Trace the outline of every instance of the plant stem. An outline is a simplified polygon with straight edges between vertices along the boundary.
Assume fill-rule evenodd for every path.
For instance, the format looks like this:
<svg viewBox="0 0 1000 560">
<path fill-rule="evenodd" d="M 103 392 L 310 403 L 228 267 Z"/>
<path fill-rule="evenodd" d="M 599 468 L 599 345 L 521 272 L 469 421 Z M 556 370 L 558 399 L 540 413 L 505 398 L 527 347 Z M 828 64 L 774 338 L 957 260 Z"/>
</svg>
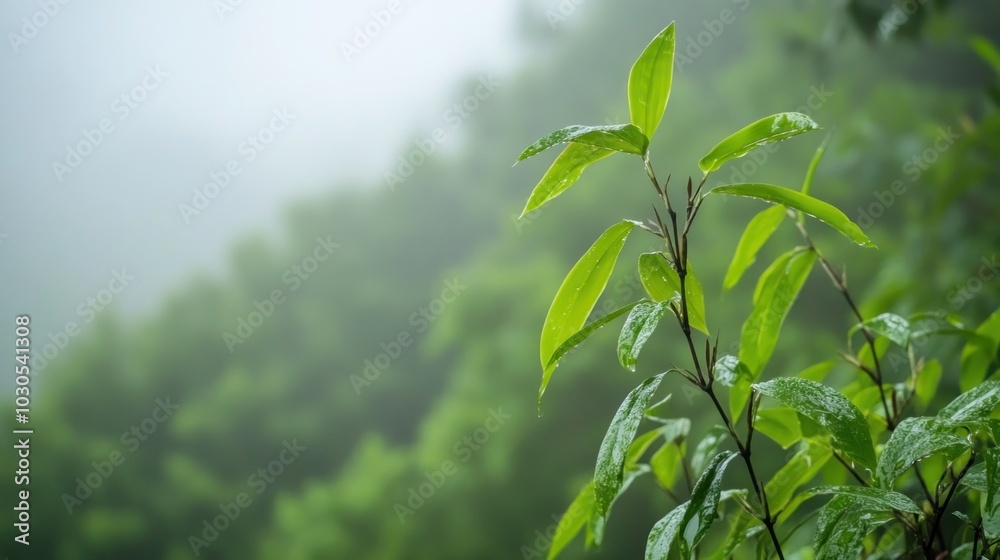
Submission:
<svg viewBox="0 0 1000 560">
<path fill-rule="evenodd" d="M 673 234 L 673 244 L 669 232 L 664 231 L 668 249 L 673 259 L 673 265 L 679 279 L 681 305 L 678 319 L 680 327 L 687 341 L 697 377 L 697 386 L 709 396 L 733 439 L 745 464 L 755 492 L 763 510 L 763 515 L 760 519 L 767 529 L 779 560 L 785 560 L 780 540 L 775 530 L 775 519 L 771 513 L 764 486 L 759 480 L 751 458 L 751 449 L 749 445 L 752 438 L 753 424 L 749 424 L 746 446 L 740 439 L 731 420 L 715 393 L 713 388 L 714 376 L 712 372 L 714 365 L 710 360 L 705 365 L 708 375 L 704 374 L 692 335 L 689 312 L 686 282 L 688 267 L 688 235 L 701 204 L 699 198 L 700 193 L 707 179 L 707 174 L 701 181 L 695 191 L 689 178 L 687 188 L 687 202 L 683 229 L 679 228 L 676 212 L 671 207 L 666 185 L 661 189 L 647 155 L 644 159 L 646 171 L 655 189 L 665 204 L 670 221 Z M 753 393 L 748 406 L 753 406 Z"/>
<path fill-rule="evenodd" d="M 882 371 L 875 343 L 875 338 L 867 327 L 863 325 L 865 320 L 847 288 L 845 281 L 835 273 L 831 265 L 817 248 L 806 231 L 803 223 L 796 219 L 796 224 L 808 247 L 814 251 L 822 267 L 838 291 L 842 295 L 858 322 L 862 324 L 861 330 L 871 351 L 874 368 L 873 377 L 873 382 L 878 386 L 880 399 L 883 409 L 887 427 L 890 432 L 896 428 L 896 415 L 890 411 L 890 407 L 885 395 Z M 893 402 L 895 402 L 895 390 L 893 389 Z"/>
</svg>

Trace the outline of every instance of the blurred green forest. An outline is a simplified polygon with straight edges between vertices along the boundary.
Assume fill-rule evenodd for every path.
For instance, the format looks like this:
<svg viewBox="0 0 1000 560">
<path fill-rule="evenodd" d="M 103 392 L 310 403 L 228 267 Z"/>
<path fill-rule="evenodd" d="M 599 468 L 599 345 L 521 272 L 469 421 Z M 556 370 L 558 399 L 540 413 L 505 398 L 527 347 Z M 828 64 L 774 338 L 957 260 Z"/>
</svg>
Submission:
<svg viewBox="0 0 1000 560">
<path fill-rule="evenodd" d="M 661 332 L 634 376 L 619 372 L 609 332 L 573 354 L 553 378 L 541 418 L 536 413 L 538 329 L 565 271 L 608 225 L 607 208 L 636 219 L 647 217 L 652 194 L 635 162 L 616 157 L 594 167 L 559 203 L 516 222 L 525 198 L 547 164 L 543 157 L 510 168 L 519 150 L 543 134 L 569 124 L 626 121 L 625 80 L 630 63 L 655 33 L 676 18 L 680 56 L 670 103 L 653 150 L 660 174 L 697 175 L 696 160 L 722 137 L 763 115 L 805 108 L 827 131 L 750 155 L 720 174 L 797 188 L 824 132 L 833 135 L 812 189 L 861 224 L 881 249 L 869 252 L 834 241 L 816 227 L 817 242 L 834 263 L 847 266 L 851 286 L 867 312 L 954 311 L 976 325 L 1000 304 L 1000 279 L 972 281 L 999 250 L 1000 115 L 993 97 L 999 75 L 969 45 L 976 34 L 999 40 L 1000 5 L 990 1 L 923 3 L 910 25 L 884 41 L 870 15 L 890 2 L 757 2 L 724 0 L 687 5 L 645 1 L 588 4 L 577 26 L 551 28 L 543 10 L 525 7 L 522 39 L 537 55 L 464 123 L 459 151 L 433 156 L 392 192 L 382 183 L 338 185 L 332 194 L 288 207 L 283 239 L 253 235 L 234 248 L 227 278 L 195 278 L 171 294 L 155 315 L 132 321 L 105 314 L 35 381 L 31 556 L 52 559 L 192 559 L 192 537 L 203 539 L 206 526 L 243 492 L 252 501 L 198 552 L 212 559 L 502 559 L 546 556 L 545 537 L 592 471 L 596 449 L 621 398 L 656 364 L 680 355 L 681 345 Z M 721 296 L 721 280 L 745 223 L 759 206 L 715 201 L 703 209 L 696 251 L 724 349 L 735 341 L 750 306 L 751 282 Z M 784 328 L 770 374 L 836 358 L 851 317 L 826 280 L 815 270 Z M 615 507 L 603 550 L 585 553 L 576 542 L 565 558 L 641 558 L 649 528 L 672 505 L 650 480 L 641 480 Z M 277 288 L 288 297 L 231 354 L 224 338 Z M 340 246 L 292 291 L 284 275 L 314 252 L 319 237 Z M 639 299 L 637 273 L 619 269 L 606 294 L 608 308 Z M 136 445 L 121 437 L 167 399 L 180 407 Z M 676 416 L 688 416 L 701 431 L 715 423 L 707 410 L 693 408 L 674 378 Z M 702 48 L 696 39 L 727 8 L 735 18 Z M 931 161 L 920 160 L 944 129 L 958 137 Z M 940 401 L 947 402 L 958 386 L 946 361 Z M 763 448 L 771 472 L 787 458 L 786 451 Z M 100 485 L 81 499 L 78 487 L 95 472 Z M 304 448 L 286 464 L 274 463 L 292 443 Z M 767 246 L 757 268 L 788 243 Z M 952 349 L 945 339 L 928 348 L 930 356 Z M 456 100 L 470 93 L 477 79 L 456 87 Z M 100 475 L 116 450 L 124 461 Z M 13 543 L 12 522 L 3 524 L 4 542 Z M 258 474 L 270 464 L 282 467 L 275 477 Z M 889 191 L 897 179 L 906 186 L 901 196 Z"/>
</svg>

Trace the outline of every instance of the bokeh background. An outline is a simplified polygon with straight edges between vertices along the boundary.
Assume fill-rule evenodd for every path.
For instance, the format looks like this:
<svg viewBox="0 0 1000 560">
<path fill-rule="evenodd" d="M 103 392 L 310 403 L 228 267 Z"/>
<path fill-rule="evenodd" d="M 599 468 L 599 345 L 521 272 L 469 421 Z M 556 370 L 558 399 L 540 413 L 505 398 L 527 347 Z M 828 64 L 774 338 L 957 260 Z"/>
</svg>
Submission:
<svg viewBox="0 0 1000 560">
<path fill-rule="evenodd" d="M 994 1 L 645 1 L 552 0 L 472 3 L 451 0 L 338 2 L 227 0 L 146 3 L 19 0 L 2 5 L 0 187 L 0 318 L 10 326 L 0 357 L 13 363 L 13 317 L 32 316 L 31 548 L 14 544 L 13 511 L 5 505 L 2 551 L 12 559 L 497 559 L 543 557 L 556 519 L 589 477 L 606 426 L 626 391 L 685 350 L 663 330 L 632 375 L 617 366 L 610 329 L 568 359 L 549 387 L 542 417 L 536 414 L 538 328 L 561 278 L 597 235 L 621 217 L 646 219 L 651 195 L 638 162 L 622 155 L 596 165 L 561 199 L 520 221 L 515 220 L 549 157 L 510 167 L 521 148 L 562 125 L 626 122 L 626 73 L 647 42 L 670 21 L 677 20 L 678 56 L 670 104 L 651 153 L 659 173 L 685 179 L 716 141 L 762 115 L 804 109 L 826 129 L 728 165 L 713 182 L 753 181 L 798 187 L 814 148 L 830 133 L 830 146 L 813 182 L 813 194 L 839 206 L 877 242 L 880 251 L 863 251 L 814 226 L 816 241 L 847 273 L 866 313 L 948 311 L 977 324 L 1000 304 L 1000 278 L 981 277 L 982 262 L 995 263 L 1000 242 L 998 70 L 975 52 L 974 37 L 1000 43 L 1000 6 Z M 751 279 L 721 296 L 721 279 L 745 222 L 761 207 L 751 202 L 714 200 L 704 207 L 692 248 L 724 348 L 734 341 L 750 307 Z M 770 374 L 790 373 L 838 355 L 851 317 L 825 278 L 816 270 L 788 320 Z M 603 550 L 586 553 L 575 543 L 566 558 L 641 558 L 649 527 L 674 504 L 649 480 L 641 481 L 616 505 Z M 697 435 L 715 421 L 674 379 L 675 415 L 692 417 Z M 643 290 L 633 270 L 620 269 L 604 298 L 622 306 Z M 13 430 L 13 374 L 4 383 L 2 430 Z M 767 246 L 756 271 L 796 238 L 790 227 Z M 245 496 L 221 532 L 205 528 Z M 0 461 L 4 474 L 15 471 L 15 452 L 6 443 Z M 776 447 L 761 452 L 773 470 L 787 455 Z M 14 504 L 13 476 L 3 475 L 2 502 Z M 941 400 L 958 385 L 946 361 Z M 955 355 L 946 340 L 927 352 Z M 893 181 L 902 181 L 906 192 L 891 196 Z"/>
</svg>

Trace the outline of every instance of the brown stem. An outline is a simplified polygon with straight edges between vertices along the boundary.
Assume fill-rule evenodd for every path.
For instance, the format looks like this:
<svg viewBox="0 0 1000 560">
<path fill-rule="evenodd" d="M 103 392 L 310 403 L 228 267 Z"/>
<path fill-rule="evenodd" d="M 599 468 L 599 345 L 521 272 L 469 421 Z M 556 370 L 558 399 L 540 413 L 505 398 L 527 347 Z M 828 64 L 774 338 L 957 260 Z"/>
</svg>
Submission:
<svg viewBox="0 0 1000 560">
<path fill-rule="evenodd" d="M 689 180 L 687 203 L 684 226 L 682 230 L 678 227 L 677 215 L 670 205 L 669 198 L 665 188 L 660 188 L 647 155 L 644 161 L 647 173 L 655 188 L 660 193 L 666 207 L 671 223 L 675 242 L 673 247 L 668 246 L 668 250 L 676 251 L 674 264 L 679 280 L 681 301 L 679 319 L 681 329 L 686 339 L 697 376 L 697 386 L 708 394 L 721 417 L 734 441 L 745 464 L 755 491 L 764 513 L 761 520 L 767 529 L 776 551 L 779 560 L 784 560 L 781 544 L 775 530 L 775 520 L 772 516 L 764 487 L 760 482 L 751 459 L 751 449 L 741 441 L 727 413 L 715 394 L 712 381 L 703 375 L 700 361 L 692 335 L 686 289 L 688 246 L 688 235 L 699 205 L 695 201 L 708 177 L 703 178 L 695 194 Z M 711 368 L 711 364 L 707 363 L 705 368 Z"/>
</svg>

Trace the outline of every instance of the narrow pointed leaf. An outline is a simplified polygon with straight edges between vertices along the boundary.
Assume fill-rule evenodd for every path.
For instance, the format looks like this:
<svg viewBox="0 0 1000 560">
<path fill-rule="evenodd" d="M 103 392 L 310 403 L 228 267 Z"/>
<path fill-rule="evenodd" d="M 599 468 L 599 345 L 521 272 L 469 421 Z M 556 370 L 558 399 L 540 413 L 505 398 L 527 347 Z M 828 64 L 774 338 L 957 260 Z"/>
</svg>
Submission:
<svg viewBox="0 0 1000 560">
<path fill-rule="evenodd" d="M 666 488 L 672 488 L 678 476 L 681 471 L 683 458 L 683 444 L 675 442 L 664 443 L 658 451 L 654 454 L 650 460 L 650 466 L 659 484 Z"/>
<path fill-rule="evenodd" d="M 780 445 L 784 450 L 801 441 L 803 437 L 797 411 L 789 408 L 779 407 L 758 410 L 755 419 L 754 428 Z"/>
<path fill-rule="evenodd" d="M 669 557 L 676 541 L 682 520 L 690 506 L 690 502 L 685 502 L 673 510 L 655 524 L 648 537 L 645 553 L 645 560 L 662 560 Z"/>
<path fill-rule="evenodd" d="M 595 471 L 595 495 L 598 515 L 605 516 L 623 484 L 623 475 L 629 450 L 636 432 L 653 395 L 656 391 L 664 374 L 660 374 L 646 380 L 639 386 L 630 392 L 617 411 L 601 444 Z"/>
<path fill-rule="evenodd" d="M 705 434 L 697 445 L 691 457 L 691 469 L 695 474 L 700 476 L 707 468 L 713 458 L 717 456 L 722 445 L 728 437 L 728 431 L 725 427 L 716 425 Z"/>
<path fill-rule="evenodd" d="M 649 141 L 638 127 L 632 124 L 592 126 L 573 125 L 554 132 L 542 138 L 524 150 L 518 159 L 519 162 L 544 151 L 555 145 L 565 143 L 576 143 L 630 154 L 645 155 Z"/>
<path fill-rule="evenodd" d="M 650 447 L 662 433 L 662 429 L 658 428 L 645 433 L 635 438 L 629 448 L 626 454 L 625 467 L 626 469 L 637 466 L 642 457 Z"/>
<path fill-rule="evenodd" d="M 594 511 L 594 485 L 592 481 L 582 489 L 563 515 L 556 527 L 556 531 L 552 538 L 552 542 L 547 556 L 548 560 L 554 560 L 584 527 Z"/>
<path fill-rule="evenodd" d="M 808 195 L 811 187 L 816 168 L 817 168 L 824 154 L 831 135 L 827 135 L 827 136 L 816 150 L 808 168 L 807 173 L 800 191 L 803 195 Z"/>
<path fill-rule="evenodd" d="M 865 508 L 866 501 L 853 496 L 835 496 L 821 511 L 817 526 L 814 548 L 815 552 L 814 560 L 841 560 L 847 558 L 860 558 L 864 540 L 872 531 L 892 518 L 888 512 Z"/>
<path fill-rule="evenodd" d="M 741 333 L 739 360 L 747 366 L 753 375 L 753 379 L 757 379 L 773 353 L 784 320 L 802 288 L 816 260 L 816 252 L 809 250 L 793 250 L 779 257 L 775 262 L 760 278 L 752 312 L 743 326 Z"/>
<path fill-rule="evenodd" d="M 718 509 L 721 492 L 721 481 L 726 468 L 736 456 L 735 452 L 725 451 L 716 455 L 705 471 L 696 483 L 691 495 L 690 504 L 686 509 L 681 521 L 679 544 L 682 558 L 690 557 L 695 548 L 705 536 L 718 516 Z"/>
<path fill-rule="evenodd" d="M 572 336 L 556 349 L 549 361 L 547 365 L 548 368 L 554 367 L 559 360 L 594 333 L 618 317 L 633 310 L 641 302 L 635 302 L 622 307 L 611 312 L 593 321 Z"/>
<path fill-rule="evenodd" d="M 818 125 L 809 117 L 801 113 L 788 112 L 768 116 L 748 125 L 722 141 L 700 160 L 699 165 L 702 171 L 707 174 L 717 170 L 725 163 L 730 160 L 741 157 L 758 147 L 767 144 L 780 141 L 805 132 L 819 129 Z"/>
<path fill-rule="evenodd" d="M 912 332 L 911 326 L 908 320 L 898 315 L 891 313 L 884 313 L 866 321 L 862 324 L 857 324 L 849 331 L 849 337 L 860 330 L 863 325 L 876 335 L 884 337 L 901 347 L 907 348 Z"/>
<path fill-rule="evenodd" d="M 778 471 L 766 485 L 765 490 L 770 502 L 770 506 L 774 511 L 785 509 L 782 515 L 782 519 L 788 519 L 794 510 L 789 504 L 799 487 L 809 482 L 819 474 L 823 467 L 832 457 L 832 452 L 828 447 L 816 441 L 806 439 L 801 445 L 797 453 L 783 466 Z"/>
<path fill-rule="evenodd" d="M 721 186 L 713 189 L 707 194 L 725 194 L 759 199 L 770 203 L 783 205 L 803 212 L 825 223 L 838 231 L 859 245 L 874 248 L 875 244 L 868 238 L 858 225 L 851 221 L 845 214 L 835 207 L 823 201 L 790 189 L 773 185 L 754 183 L 744 183 Z"/>
<path fill-rule="evenodd" d="M 648 138 L 652 139 L 664 113 L 671 90 L 675 45 L 675 24 L 672 22 L 650 42 L 631 69 L 628 82 L 628 95 L 631 120 Z"/>
<path fill-rule="evenodd" d="M 981 510 L 984 534 L 991 540 L 1000 538 L 1000 449 L 996 448 L 985 449 L 984 461 L 985 465 L 986 491 L 981 502 Z"/>
<path fill-rule="evenodd" d="M 558 291 L 549 310 L 543 326 L 540 344 L 541 363 L 544 371 L 538 397 L 540 401 L 555 368 L 548 365 L 558 348 L 581 329 L 607 284 L 625 240 L 635 225 L 632 221 L 623 221 L 606 230 L 569 272 Z"/>
<path fill-rule="evenodd" d="M 923 406 L 927 406 L 931 401 L 935 395 L 942 375 L 942 368 L 941 363 L 937 360 L 930 360 L 924 366 L 918 375 L 915 390 L 917 399 Z"/>
<path fill-rule="evenodd" d="M 624 494 L 634 481 L 640 476 L 650 472 L 650 468 L 646 465 L 639 465 L 634 468 L 626 468 L 623 473 L 623 477 L 622 482 L 617 494 L 612 500 L 607 509 L 603 514 L 597 511 L 596 507 L 587 524 L 587 532 L 586 547 L 589 549 L 596 549 L 600 547 L 602 543 L 607 520 L 610 516 L 611 510 L 618 496 Z"/>
<path fill-rule="evenodd" d="M 831 494 L 841 496 L 850 496 L 854 499 L 855 504 L 865 509 L 889 511 L 898 511 L 922 515 L 923 511 L 907 496 L 893 491 L 874 487 L 852 486 L 823 486 L 807 490 L 805 494 L 809 496 L 826 495 Z"/>
<path fill-rule="evenodd" d="M 620 334 L 617 350 L 619 360 L 623 367 L 631 371 L 635 371 L 637 360 L 642 348 L 654 331 L 660 319 L 668 307 L 666 302 L 658 303 L 641 303 L 635 306 L 631 311 Z"/>
<path fill-rule="evenodd" d="M 520 218 L 539 208 L 568 189 L 579 179 L 586 168 L 592 164 L 613 154 L 613 150 L 582 144 L 571 143 L 567 146 L 550 167 L 533 190 Z"/>
<path fill-rule="evenodd" d="M 864 415 L 846 398 L 836 390 L 818 383 L 798 378 L 785 377 L 754 385 L 757 391 L 779 401 L 820 425 L 832 436 L 835 447 L 862 466 L 874 470 L 876 465 L 873 442 Z"/>
<path fill-rule="evenodd" d="M 744 273 L 756 260 L 756 255 L 780 224 L 786 212 L 786 208 L 782 206 L 774 206 L 759 213 L 753 218 L 744 231 L 739 241 L 736 251 L 727 271 L 724 282 L 724 290 L 728 290 L 736 285 Z"/>
<path fill-rule="evenodd" d="M 895 480 L 919 460 L 935 454 L 942 453 L 952 456 L 968 446 L 968 442 L 953 433 L 954 427 L 940 418 L 928 417 L 912 417 L 904 420 L 897 426 L 885 446 L 879 459 L 876 473 L 882 488 L 891 489 Z"/>
<path fill-rule="evenodd" d="M 962 394 L 940 411 L 938 416 L 952 422 L 960 422 L 970 420 L 980 420 L 986 418 L 1000 403 L 1000 380 L 989 380 Z"/>
<path fill-rule="evenodd" d="M 679 276 L 666 260 L 662 253 L 644 253 L 639 260 L 639 268 L 640 280 L 653 301 L 660 302 L 665 302 L 679 296 L 681 291 Z M 705 314 L 704 293 L 701 285 L 689 265 L 685 280 L 685 291 L 687 295 L 689 320 L 691 327 L 709 335 Z"/>
</svg>

